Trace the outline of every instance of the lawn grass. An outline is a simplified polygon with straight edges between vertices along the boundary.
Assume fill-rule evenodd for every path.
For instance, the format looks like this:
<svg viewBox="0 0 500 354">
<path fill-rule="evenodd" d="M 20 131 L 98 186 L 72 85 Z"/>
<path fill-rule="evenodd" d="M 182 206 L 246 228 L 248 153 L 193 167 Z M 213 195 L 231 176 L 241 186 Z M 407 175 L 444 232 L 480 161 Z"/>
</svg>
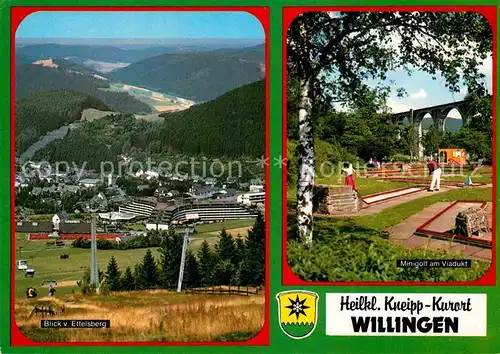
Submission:
<svg viewBox="0 0 500 354">
<path fill-rule="evenodd" d="M 141 224 L 129 224 L 124 227 L 130 230 L 139 231 L 146 231 L 146 229 L 145 225 Z"/>
<path fill-rule="evenodd" d="M 17 257 L 27 260 L 29 267 L 35 268 L 35 278 L 25 278 L 23 271 L 16 271 L 15 287 L 16 289 L 16 296 L 24 296 L 27 287 L 31 286 L 36 287 L 40 285 L 43 280 L 56 280 L 57 282 L 77 280 L 81 280 L 85 267 L 89 267 L 91 256 L 90 249 L 67 247 L 62 249 L 48 246 L 46 246 L 46 241 L 27 241 L 21 252 L 18 252 Z M 113 255 L 116 259 L 121 270 L 124 270 L 128 265 L 132 268 L 141 261 L 148 249 L 144 249 L 120 250 L 98 250 L 97 254 L 98 266 L 102 271 L 106 271 L 107 264 Z M 157 260 L 160 258 L 156 247 L 150 249 Z M 60 259 L 60 255 L 66 251 L 69 255 L 69 259 Z M 76 285 L 68 288 L 65 292 L 71 292 L 71 290 L 80 291 Z"/>
<path fill-rule="evenodd" d="M 255 222 L 255 219 L 239 219 L 237 220 L 230 220 L 222 222 L 207 224 L 195 225 L 195 229 L 197 233 L 202 234 L 221 231 L 223 229 L 227 230 L 232 229 L 240 228 L 249 226 L 253 226 Z"/>
<path fill-rule="evenodd" d="M 471 180 L 476 183 L 492 183 L 492 176 L 490 175 L 473 175 L 472 177 L 471 175 Z M 465 182 L 465 181 L 467 177 L 466 175 L 460 176 L 450 176 L 442 175 L 441 179 L 446 181 Z M 418 176 L 416 177 L 409 177 L 407 178 L 423 179 L 431 181 L 432 177 L 433 176 Z"/>
</svg>

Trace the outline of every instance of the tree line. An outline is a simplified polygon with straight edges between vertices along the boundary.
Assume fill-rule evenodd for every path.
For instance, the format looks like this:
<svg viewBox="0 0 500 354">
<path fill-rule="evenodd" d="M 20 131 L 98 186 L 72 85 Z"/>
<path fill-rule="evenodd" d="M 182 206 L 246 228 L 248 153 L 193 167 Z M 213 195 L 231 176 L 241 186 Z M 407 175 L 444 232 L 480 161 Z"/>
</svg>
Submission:
<svg viewBox="0 0 500 354">
<path fill-rule="evenodd" d="M 196 254 L 189 249 L 187 253 L 183 281 L 183 288 L 204 287 L 216 285 L 262 286 L 265 282 L 265 224 L 263 216 L 259 215 L 256 220 L 254 226 L 249 230 L 246 238 L 238 237 L 234 238 L 224 230 L 220 232 L 217 242 L 212 250 L 207 240 L 203 241 Z M 176 233 L 171 231 L 160 231 L 161 241 L 158 250 L 159 256 L 156 260 L 149 248 L 141 261 L 132 268 L 128 267 L 122 272 L 114 256 L 110 259 L 106 271 L 100 273 L 100 279 L 104 279 L 103 284 L 105 290 L 114 291 L 124 291 L 158 289 L 175 289 L 178 283 L 180 262 L 182 254 L 183 234 Z M 79 284 L 83 294 L 94 290 L 90 284 L 90 274 L 88 268 Z"/>
<path fill-rule="evenodd" d="M 230 90 L 261 79 L 265 76 L 260 64 L 265 61 L 264 44 L 257 46 L 239 49 L 236 48 L 184 53 L 170 53 L 149 58 L 131 64 L 127 67 L 118 69 L 108 73 L 109 77 L 113 78 L 119 81 L 149 88 L 199 102 L 215 99 Z"/>
<path fill-rule="evenodd" d="M 151 107 L 126 92 L 115 92 L 108 90 L 110 86 L 109 81 L 96 78 L 88 73 L 80 73 L 67 71 L 66 65 L 56 68 L 49 68 L 38 65 L 26 65 L 24 64 L 17 67 L 16 72 L 16 100 L 27 98 L 32 95 L 39 93 L 57 90 L 64 90 L 76 92 L 91 96 L 101 101 L 112 110 L 114 110 L 125 113 L 152 113 Z M 47 104 L 51 104 L 50 100 Z"/>
<path fill-rule="evenodd" d="M 101 161 L 109 161 L 117 164 L 119 155 L 124 154 L 136 157 L 147 155 L 164 155 L 181 154 L 185 156 L 205 156 L 221 158 L 246 157 L 256 158 L 264 155 L 265 139 L 265 93 L 264 81 L 260 81 L 232 91 L 212 101 L 192 107 L 186 111 L 165 114 L 164 122 L 150 122 L 138 120 L 131 114 L 112 115 L 96 120 L 84 123 L 78 128 L 69 132 L 63 139 L 53 141 L 35 154 L 34 160 L 87 162 L 89 168 L 100 169 Z M 75 149 L 74 146 L 86 146 L 86 149 Z"/>
<path fill-rule="evenodd" d="M 15 106 L 16 122 L 16 152 L 19 154 L 23 152 L 31 145 L 37 141 L 44 135 L 49 132 L 55 130 L 64 125 L 71 123 L 80 119 L 82 111 L 87 108 L 93 108 L 101 110 L 110 110 L 107 106 L 96 98 L 80 93 L 63 90 L 56 90 L 36 94 L 17 101 Z"/>
<path fill-rule="evenodd" d="M 192 156 L 197 156 L 201 155 L 223 157 L 248 156 L 257 157 L 264 154 L 265 140 L 265 88 L 264 79 L 230 91 L 214 100 L 194 106 L 184 111 L 161 114 L 165 119 L 154 137 L 159 143 L 157 147 L 159 151 L 166 151 L 170 149 Z"/>
</svg>

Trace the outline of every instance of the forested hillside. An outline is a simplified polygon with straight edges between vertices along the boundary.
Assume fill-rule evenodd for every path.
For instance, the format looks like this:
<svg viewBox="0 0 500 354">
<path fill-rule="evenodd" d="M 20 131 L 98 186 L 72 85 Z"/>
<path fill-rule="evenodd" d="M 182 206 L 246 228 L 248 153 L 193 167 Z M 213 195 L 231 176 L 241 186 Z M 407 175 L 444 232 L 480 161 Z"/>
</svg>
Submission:
<svg viewBox="0 0 500 354">
<path fill-rule="evenodd" d="M 168 113 L 162 114 L 165 118 L 161 128 L 157 133 L 156 139 L 160 141 L 162 150 L 170 148 L 192 155 L 197 155 L 201 154 L 213 156 L 260 156 L 264 154 L 265 131 L 265 84 L 264 79 L 231 91 L 215 100 L 194 106 L 182 112 Z"/>
<path fill-rule="evenodd" d="M 133 115 L 124 115 L 115 115 L 84 123 L 82 127 L 70 131 L 64 139 L 53 141 L 35 155 L 35 159 L 46 159 L 49 161 L 74 161 L 78 163 L 87 162 L 88 168 L 99 168 L 101 161 L 117 162 L 119 154 L 125 153 L 129 153 L 132 148 L 146 150 L 151 139 L 151 135 L 155 125 L 151 123 L 141 120 L 137 120 Z M 74 146 L 85 146 L 85 149 L 75 149 Z"/>
<path fill-rule="evenodd" d="M 81 60 L 88 59 L 98 61 L 132 63 L 149 57 L 163 54 L 169 52 L 172 48 L 157 46 L 140 49 L 123 49 L 111 46 L 71 45 L 55 44 L 49 43 L 47 44 L 29 45 L 15 49 L 17 53 L 34 61 L 40 59 L 74 57 Z"/>
<path fill-rule="evenodd" d="M 16 102 L 15 110 L 16 118 L 16 154 L 20 154 L 45 134 L 62 126 L 80 119 L 82 111 L 87 108 L 93 108 L 103 110 L 110 110 L 107 106 L 97 99 L 93 97 L 80 93 L 61 90 L 56 90 L 32 95 Z M 82 146 L 80 143 L 71 147 Z M 80 152 L 83 149 L 76 149 Z"/>
<path fill-rule="evenodd" d="M 142 151 L 152 154 L 161 154 L 166 155 L 173 153 L 193 156 L 228 157 L 248 156 L 257 157 L 264 155 L 265 137 L 265 82 L 262 80 L 231 91 L 215 100 L 194 106 L 184 111 L 166 114 L 163 122 L 148 122 L 136 119 L 131 115 L 110 116 L 90 122 L 85 122 L 81 127 L 70 132 L 64 139 L 53 141 L 35 155 L 35 159 L 45 159 L 49 161 L 72 161 L 79 162 L 87 161 L 89 167 L 99 167 L 101 161 L 116 161 L 119 154 L 132 154 L 136 151 Z M 85 149 L 75 149 L 74 146 L 85 146 Z"/>
<path fill-rule="evenodd" d="M 63 69 L 74 72 L 92 76 L 97 75 L 103 78 L 103 74 L 89 68 L 83 65 L 81 65 L 72 61 L 61 58 L 54 58 L 53 61 L 60 69 Z"/>
<path fill-rule="evenodd" d="M 111 109 L 127 113 L 150 113 L 151 109 L 148 105 L 142 102 L 125 92 L 115 92 L 100 90 L 109 87 L 109 82 L 90 75 L 84 75 L 67 71 L 69 68 L 50 68 L 37 65 L 31 65 L 20 65 L 16 67 L 16 100 L 23 98 L 36 93 L 60 89 L 78 92 L 93 96 L 99 99 Z M 67 67 L 67 64 L 62 65 Z"/>
<path fill-rule="evenodd" d="M 122 82 L 145 87 L 155 90 L 172 93 L 178 96 L 196 101 L 204 101 L 213 99 L 230 90 L 261 79 L 264 77 L 263 67 L 264 63 L 264 44 L 254 47 L 239 49 L 223 49 L 206 52 L 197 52 L 177 54 L 167 54 L 146 59 L 109 73 L 110 77 Z"/>
</svg>

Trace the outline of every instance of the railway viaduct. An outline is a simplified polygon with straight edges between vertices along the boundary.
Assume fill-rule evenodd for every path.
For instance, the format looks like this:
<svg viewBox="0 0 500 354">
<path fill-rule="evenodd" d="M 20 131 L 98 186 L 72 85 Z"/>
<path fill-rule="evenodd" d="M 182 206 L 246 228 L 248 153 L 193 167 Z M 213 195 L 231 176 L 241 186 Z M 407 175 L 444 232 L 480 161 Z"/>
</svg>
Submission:
<svg viewBox="0 0 500 354">
<path fill-rule="evenodd" d="M 475 114 L 472 106 L 469 100 L 462 100 L 454 102 L 439 105 L 416 109 L 410 109 L 409 111 L 394 113 L 392 116 L 395 123 L 403 121 L 406 117 L 411 127 L 412 126 L 417 136 L 419 137 L 418 146 L 415 146 L 415 152 L 418 152 L 418 157 L 423 157 L 423 147 L 420 141 L 422 136 L 422 122 L 425 115 L 429 114 L 433 121 L 433 125 L 441 131 L 445 131 L 445 122 L 447 117 L 451 110 L 456 109 L 460 114 L 462 118 L 462 123 L 465 125 Z"/>
</svg>

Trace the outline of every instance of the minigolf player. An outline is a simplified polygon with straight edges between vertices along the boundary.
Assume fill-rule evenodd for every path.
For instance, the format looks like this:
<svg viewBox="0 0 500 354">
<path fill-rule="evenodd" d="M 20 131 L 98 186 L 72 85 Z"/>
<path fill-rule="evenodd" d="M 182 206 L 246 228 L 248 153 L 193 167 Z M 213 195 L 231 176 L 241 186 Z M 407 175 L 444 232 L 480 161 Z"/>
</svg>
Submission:
<svg viewBox="0 0 500 354">
<path fill-rule="evenodd" d="M 344 162 L 342 170 L 346 175 L 345 179 L 345 183 L 344 183 L 346 186 L 349 185 L 351 186 L 353 191 L 357 191 L 355 182 L 354 178 L 354 174 L 358 175 L 358 174 L 354 169 L 352 165 L 347 161 L 345 162 Z"/>
<path fill-rule="evenodd" d="M 429 170 L 429 173 L 432 177 L 432 179 L 430 187 L 428 190 L 430 192 L 434 191 L 434 187 L 436 187 L 435 191 L 439 191 L 440 187 L 441 169 L 438 163 L 431 158 L 427 158 L 427 166 Z"/>
</svg>

